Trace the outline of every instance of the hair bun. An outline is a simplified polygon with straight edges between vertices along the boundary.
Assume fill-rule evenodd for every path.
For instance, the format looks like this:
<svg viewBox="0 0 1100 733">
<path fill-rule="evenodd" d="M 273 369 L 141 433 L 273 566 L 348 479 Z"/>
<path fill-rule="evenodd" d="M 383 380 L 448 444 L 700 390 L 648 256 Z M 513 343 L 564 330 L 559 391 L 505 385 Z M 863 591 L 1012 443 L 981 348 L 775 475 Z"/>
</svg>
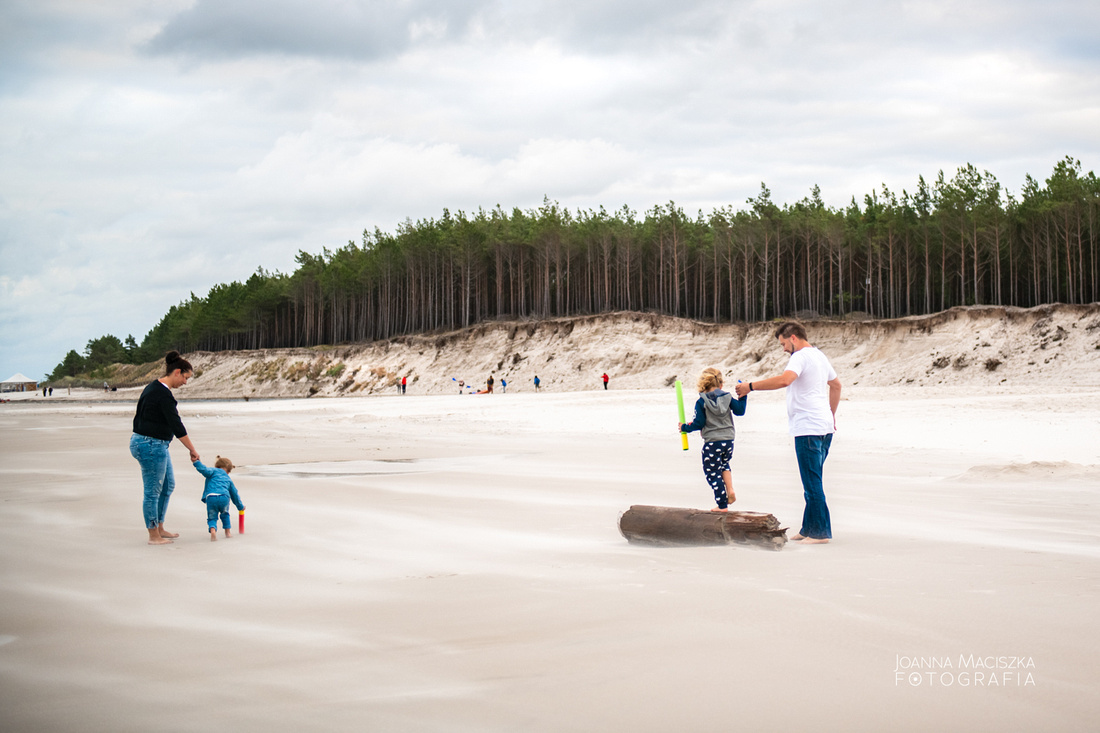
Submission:
<svg viewBox="0 0 1100 733">
<path fill-rule="evenodd" d="M 170 351 L 165 355 L 165 360 L 166 364 L 171 364 L 181 360 L 181 356 L 178 351 Z"/>
</svg>

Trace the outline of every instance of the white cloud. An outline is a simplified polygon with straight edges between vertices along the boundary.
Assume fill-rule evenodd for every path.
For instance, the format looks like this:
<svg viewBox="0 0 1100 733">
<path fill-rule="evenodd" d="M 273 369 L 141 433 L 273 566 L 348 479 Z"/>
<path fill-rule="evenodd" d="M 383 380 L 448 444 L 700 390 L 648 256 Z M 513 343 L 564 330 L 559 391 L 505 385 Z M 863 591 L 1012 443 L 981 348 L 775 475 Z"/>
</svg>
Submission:
<svg viewBox="0 0 1100 733">
<path fill-rule="evenodd" d="M 895 192 L 971 162 L 1017 191 L 1026 172 L 1042 180 L 1065 154 L 1081 158 L 1087 170 L 1100 166 L 1100 53 L 1094 39 L 1100 6 L 1086 3 L 975 2 L 849 3 L 596 0 L 590 3 L 411 0 L 399 1 L 181 0 L 177 2 L 12 0 L 0 5 L 0 311 L 0 372 L 37 375 L 52 368 L 68 350 L 106 333 L 142 337 L 170 306 L 219 282 L 245 278 L 257 268 L 290 270 L 297 250 L 335 249 L 376 225 L 389 232 L 406 219 L 437 218 L 444 209 L 537 208 L 545 195 L 571 208 L 646 209 L 673 200 L 689 211 L 744 203 L 766 181 L 778 203 L 795 202 L 820 183 L 827 204 L 839 207 L 887 183 Z"/>
</svg>

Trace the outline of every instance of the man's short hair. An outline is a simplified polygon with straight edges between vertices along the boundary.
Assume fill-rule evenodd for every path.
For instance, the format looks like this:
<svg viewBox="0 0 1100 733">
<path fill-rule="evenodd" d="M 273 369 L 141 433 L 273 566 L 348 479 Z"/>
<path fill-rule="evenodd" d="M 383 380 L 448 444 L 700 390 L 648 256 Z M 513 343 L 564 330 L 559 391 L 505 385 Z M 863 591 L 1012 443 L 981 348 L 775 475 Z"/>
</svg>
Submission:
<svg viewBox="0 0 1100 733">
<path fill-rule="evenodd" d="M 788 338 L 795 336 L 804 341 L 808 341 L 808 337 L 804 326 L 800 323 L 796 321 L 786 321 L 779 326 L 775 332 L 775 338 Z"/>
</svg>

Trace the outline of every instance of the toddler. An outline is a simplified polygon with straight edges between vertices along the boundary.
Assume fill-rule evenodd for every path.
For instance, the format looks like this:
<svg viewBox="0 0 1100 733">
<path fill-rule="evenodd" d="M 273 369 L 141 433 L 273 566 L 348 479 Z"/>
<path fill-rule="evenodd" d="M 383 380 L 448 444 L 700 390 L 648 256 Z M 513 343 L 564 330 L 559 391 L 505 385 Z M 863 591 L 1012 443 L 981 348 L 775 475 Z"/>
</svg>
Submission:
<svg viewBox="0 0 1100 733">
<path fill-rule="evenodd" d="M 206 478 L 202 500 L 207 505 L 208 525 L 211 541 L 217 541 L 217 522 L 220 515 L 226 539 L 231 536 L 228 508 L 231 500 L 239 511 L 244 511 L 245 507 L 240 499 L 237 489 L 228 474 L 233 470 L 233 463 L 228 459 L 217 455 L 214 468 L 208 468 L 199 460 L 194 461 L 193 466 Z"/>
</svg>

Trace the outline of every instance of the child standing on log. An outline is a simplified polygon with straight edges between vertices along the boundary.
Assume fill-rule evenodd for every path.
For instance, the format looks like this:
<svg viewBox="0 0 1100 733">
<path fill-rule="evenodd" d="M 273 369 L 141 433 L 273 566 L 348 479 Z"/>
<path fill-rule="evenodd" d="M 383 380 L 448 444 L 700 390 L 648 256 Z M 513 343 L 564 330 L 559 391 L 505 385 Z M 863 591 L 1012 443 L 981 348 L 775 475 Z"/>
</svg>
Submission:
<svg viewBox="0 0 1100 733">
<path fill-rule="evenodd" d="M 699 430 L 705 442 L 702 449 L 702 464 L 704 475 L 713 492 L 717 507 L 714 511 L 727 511 L 728 504 L 736 501 L 729 464 L 733 452 L 735 433 L 732 416 L 744 416 L 747 405 L 747 396 L 737 399 L 723 389 L 723 375 L 718 369 L 712 367 L 703 370 L 697 385 L 699 396 L 695 406 L 694 420 L 690 423 L 678 423 L 679 429 L 683 434 Z"/>
</svg>

